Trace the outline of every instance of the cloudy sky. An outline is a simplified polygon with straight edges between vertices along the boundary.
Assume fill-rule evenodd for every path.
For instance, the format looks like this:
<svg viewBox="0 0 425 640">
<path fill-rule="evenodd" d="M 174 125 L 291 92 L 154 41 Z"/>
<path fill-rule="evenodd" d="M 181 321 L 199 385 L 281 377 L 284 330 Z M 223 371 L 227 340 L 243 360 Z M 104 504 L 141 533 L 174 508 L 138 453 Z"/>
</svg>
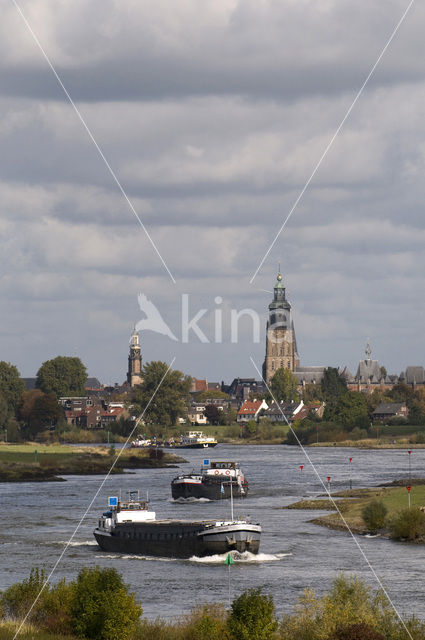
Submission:
<svg viewBox="0 0 425 640">
<path fill-rule="evenodd" d="M 396 374 L 410 364 L 425 364 L 424 309 L 425 245 L 425 54 L 423 2 L 413 5 L 311 183 L 253 282 L 251 278 L 406 8 L 408 0 L 320 0 L 114 0 L 21 0 L 22 10 L 175 280 L 171 279 L 11 0 L 3 0 L 0 28 L 0 171 L 1 307 L 0 358 L 16 364 L 23 376 L 33 376 L 42 362 L 57 355 L 78 355 L 102 382 L 124 381 L 129 337 L 134 324 L 143 318 L 136 297 L 142 291 L 157 307 L 180 341 L 148 331 L 141 332 L 144 360 L 176 358 L 175 367 L 196 376 L 216 380 L 257 375 L 249 356 L 261 366 L 264 354 L 264 335 L 254 344 L 250 320 L 241 323 L 238 344 L 230 344 L 230 310 L 254 309 L 264 325 L 279 260 L 293 307 L 301 364 L 346 365 L 355 370 L 369 336 L 374 357 Z M 209 309 L 198 324 L 211 342 L 204 344 L 192 333 L 188 344 L 181 343 L 181 296 L 188 293 L 190 318 L 201 308 Z M 224 344 L 214 344 L 215 316 L 221 308 Z"/>
</svg>

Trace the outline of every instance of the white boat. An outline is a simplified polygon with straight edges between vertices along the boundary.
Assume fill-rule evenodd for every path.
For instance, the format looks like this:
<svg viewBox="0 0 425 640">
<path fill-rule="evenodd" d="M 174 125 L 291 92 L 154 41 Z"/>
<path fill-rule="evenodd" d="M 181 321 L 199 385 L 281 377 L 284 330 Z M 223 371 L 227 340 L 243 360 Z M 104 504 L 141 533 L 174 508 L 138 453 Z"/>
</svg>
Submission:
<svg viewBox="0 0 425 640">
<path fill-rule="evenodd" d="M 177 446 L 181 448 L 205 448 L 214 447 L 218 445 L 217 440 L 213 437 L 208 436 L 204 436 L 203 432 L 199 431 L 189 431 L 185 433 L 187 434 L 181 436 L 180 442 Z"/>
</svg>

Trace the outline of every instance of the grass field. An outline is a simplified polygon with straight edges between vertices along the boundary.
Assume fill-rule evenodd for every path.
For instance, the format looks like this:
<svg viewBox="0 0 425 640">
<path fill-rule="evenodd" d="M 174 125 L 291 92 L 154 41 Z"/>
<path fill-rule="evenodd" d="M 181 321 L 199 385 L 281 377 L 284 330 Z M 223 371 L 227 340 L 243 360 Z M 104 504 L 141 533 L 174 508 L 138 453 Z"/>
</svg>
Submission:
<svg viewBox="0 0 425 640">
<path fill-rule="evenodd" d="M 406 486 L 398 487 L 368 488 L 344 491 L 331 494 L 336 500 L 339 509 L 353 532 L 366 533 L 366 528 L 361 515 L 363 507 L 373 499 L 382 500 L 388 510 L 388 517 L 408 507 L 408 494 Z M 317 504 L 310 500 L 298 501 L 287 508 L 311 510 L 319 509 L 334 511 L 328 515 L 313 520 L 314 523 L 326 526 L 330 528 L 347 530 L 340 516 L 334 509 L 332 502 L 327 499 L 320 499 Z M 411 486 L 410 497 L 411 507 L 420 507 L 425 506 L 425 484 Z"/>
<path fill-rule="evenodd" d="M 32 481 L 47 481 L 54 480 L 63 475 L 83 475 L 104 474 L 110 469 L 116 455 L 115 451 L 108 447 L 79 447 L 55 444 L 51 445 L 45 445 L 36 443 L 18 444 L 2 444 L 0 446 L 0 481 L 5 482 Z M 185 460 L 173 454 L 161 452 L 163 456 L 151 458 L 148 450 L 124 449 L 112 471 L 112 473 L 122 473 L 124 468 L 154 468 L 171 466 Z"/>
</svg>

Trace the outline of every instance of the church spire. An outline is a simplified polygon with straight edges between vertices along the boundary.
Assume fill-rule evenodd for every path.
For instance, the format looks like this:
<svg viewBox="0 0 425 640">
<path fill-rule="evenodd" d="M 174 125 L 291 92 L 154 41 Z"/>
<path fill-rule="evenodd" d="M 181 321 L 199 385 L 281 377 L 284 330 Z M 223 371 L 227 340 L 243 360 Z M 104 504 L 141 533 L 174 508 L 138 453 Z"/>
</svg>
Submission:
<svg viewBox="0 0 425 640">
<path fill-rule="evenodd" d="M 366 346 L 365 350 L 366 360 L 370 360 L 372 351 L 371 353 L 370 341 L 368 337 L 367 339 Z"/>
</svg>

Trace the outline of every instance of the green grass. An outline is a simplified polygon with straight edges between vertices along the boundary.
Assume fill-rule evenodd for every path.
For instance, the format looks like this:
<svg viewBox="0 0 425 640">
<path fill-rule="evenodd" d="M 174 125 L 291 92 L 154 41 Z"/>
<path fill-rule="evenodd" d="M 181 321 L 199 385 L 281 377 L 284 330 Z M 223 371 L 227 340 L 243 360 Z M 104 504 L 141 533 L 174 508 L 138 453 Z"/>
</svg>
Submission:
<svg viewBox="0 0 425 640">
<path fill-rule="evenodd" d="M 394 487 L 363 489 L 358 489 L 350 491 L 345 491 L 333 494 L 333 497 L 340 497 L 343 499 L 336 501 L 339 509 L 352 530 L 356 532 L 365 532 L 366 528 L 361 514 L 364 506 L 373 499 L 381 500 L 388 509 L 387 517 L 390 517 L 399 511 L 408 507 L 408 493 L 406 487 Z M 410 494 L 411 507 L 418 507 L 425 506 L 425 485 L 412 486 Z M 313 521 L 313 522 L 334 528 L 341 529 L 346 529 L 338 513 L 333 513 L 328 515 Z M 294 504 L 292 508 L 303 508 L 300 506 L 296 507 Z M 329 508 L 333 508 L 331 504 Z"/>
<path fill-rule="evenodd" d="M 106 473 L 110 469 L 116 454 L 107 447 L 75 447 L 63 445 L 41 445 L 32 443 L 23 445 L 0 445 L 0 481 L 5 482 L 54 480 L 63 475 L 89 475 Z M 159 458 L 150 458 L 147 450 L 124 449 L 111 473 L 122 473 L 124 468 L 153 468 L 169 466 L 186 460 L 171 453 L 165 453 Z"/>
</svg>

